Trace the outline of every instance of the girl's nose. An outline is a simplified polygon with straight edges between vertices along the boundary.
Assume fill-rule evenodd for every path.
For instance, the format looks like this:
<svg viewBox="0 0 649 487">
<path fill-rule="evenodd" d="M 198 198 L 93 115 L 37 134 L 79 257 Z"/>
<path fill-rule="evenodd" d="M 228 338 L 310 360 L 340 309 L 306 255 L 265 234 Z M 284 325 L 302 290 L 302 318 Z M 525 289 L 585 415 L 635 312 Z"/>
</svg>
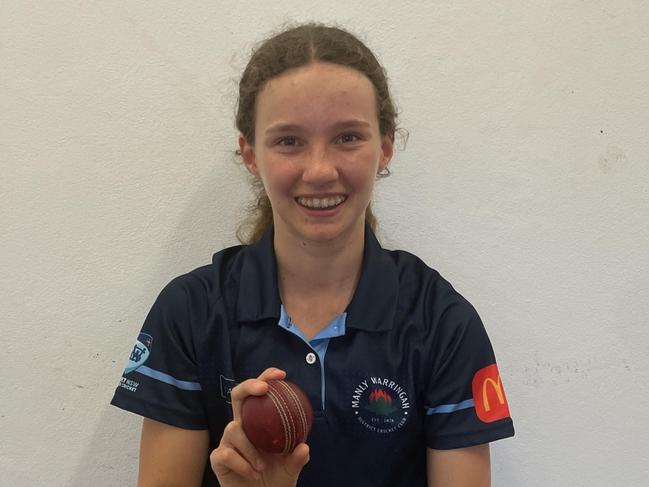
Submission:
<svg viewBox="0 0 649 487">
<path fill-rule="evenodd" d="M 303 181 L 314 184 L 320 184 L 329 182 L 338 179 L 338 174 L 335 159 L 333 154 L 324 148 L 313 148 L 306 157 L 302 177 Z"/>
</svg>

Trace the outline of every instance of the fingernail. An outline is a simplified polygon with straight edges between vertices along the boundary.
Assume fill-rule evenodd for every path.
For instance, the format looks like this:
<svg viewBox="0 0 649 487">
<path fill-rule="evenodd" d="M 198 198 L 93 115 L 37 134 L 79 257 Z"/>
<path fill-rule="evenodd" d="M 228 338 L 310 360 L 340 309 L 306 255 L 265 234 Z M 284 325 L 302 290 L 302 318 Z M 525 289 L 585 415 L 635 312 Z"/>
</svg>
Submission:
<svg viewBox="0 0 649 487">
<path fill-rule="evenodd" d="M 264 463 L 260 460 L 259 459 L 256 463 L 256 466 L 257 470 L 263 470 L 265 467 Z"/>
</svg>

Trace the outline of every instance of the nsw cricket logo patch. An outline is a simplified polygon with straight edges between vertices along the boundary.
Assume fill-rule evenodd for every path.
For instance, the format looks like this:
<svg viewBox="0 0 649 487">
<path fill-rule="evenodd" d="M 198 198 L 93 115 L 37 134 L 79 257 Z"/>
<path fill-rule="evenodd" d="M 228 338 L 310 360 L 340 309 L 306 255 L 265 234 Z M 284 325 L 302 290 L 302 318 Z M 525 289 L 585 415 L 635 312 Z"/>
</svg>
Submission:
<svg viewBox="0 0 649 487">
<path fill-rule="evenodd" d="M 407 393 L 403 387 L 393 380 L 377 377 L 369 377 L 358 384 L 354 389 L 351 404 L 353 413 L 357 421 L 371 432 L 382 434 L 389 434 L 403 427 L 408 418 L 410 403 Z"/>
<path fill-rule="evenodd" d="M 149 357 L 153 342 L 153 338 L 151 335 L 144 333 L 140 333 L 127 362 L 124 372 L 126 375 L 144 364 Z"/>
</svg>

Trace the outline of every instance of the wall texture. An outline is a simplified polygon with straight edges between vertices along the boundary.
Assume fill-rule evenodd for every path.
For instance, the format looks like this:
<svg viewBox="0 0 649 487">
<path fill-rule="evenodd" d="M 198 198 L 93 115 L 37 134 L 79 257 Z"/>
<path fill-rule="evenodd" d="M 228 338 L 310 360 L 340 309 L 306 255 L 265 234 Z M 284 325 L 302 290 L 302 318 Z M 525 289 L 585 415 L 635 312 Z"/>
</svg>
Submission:
<svg viewBox="0 0 649 487">
<path fill-rule="evenodd" d="M 393 176 L 378 185 L 376 200 L 384 245 L 414 251 L 446 277 L 478 307 L 495 345 L 518 435 L 493 445 L 494 486 L 644 486 L 648 483 L 649 381 L 649 8 L 644 1 L 623 0 L 378 2 L 333 0 L 314 4 L 293 0 L 254 6 L 230 2 L 38 2 L 3 0 L 0 5 L 0 377 L 0 486 L 122 486 L 135 484 L 140 419 L 107 406 L 142 320 L 160 289 L 174 276 L 208 262 L 212 253 L 235 242 L 234 231 L 249 195 L 243 169 L 232 160 L 237 136 L 232 122 L 235 81 L 254 42 L 286 21 L 311 19 L 340 22 L 366 39 L 386 65 L 410 140 L 393 162 Z"/>
</svg>

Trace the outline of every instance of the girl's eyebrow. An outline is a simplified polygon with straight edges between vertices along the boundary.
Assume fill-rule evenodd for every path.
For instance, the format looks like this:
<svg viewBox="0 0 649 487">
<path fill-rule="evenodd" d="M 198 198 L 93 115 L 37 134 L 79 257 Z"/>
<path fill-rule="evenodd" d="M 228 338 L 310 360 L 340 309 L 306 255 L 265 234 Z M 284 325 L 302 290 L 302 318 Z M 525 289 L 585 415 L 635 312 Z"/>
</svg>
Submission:
<svg viewBox="0 0 649 487">
<path fill-rule="evenodd" d="M 349 119 L 351 120 L 342 121 L 334 124 L 334 129 L 357 128 L 367 128 L 371 127 L 370 123 L 364 120 L 358 119 Z"/>
<path fill-rule="evenodd" d="M 265 134 L 271 134 L 279 132 L 291 132 L 304 130 L 304 127 L 298 124 L 279 122 L 269 127 L 265 130 Z M 334 124 L 332 128 L 335 130 L 339 130 L 349 128 L 368 128 L 372 126 L 366 120 L 356 119 L 349 119 Z"/>
<path fill-rule="evenodd" d="M 289 132 L 298 131 L 302 129 L 300 125 L 288 123 L 280 123 L 282 122 L 272 125 L 265 130 L 265 134 L 270 134 L 278 132 Z"/>
</svg>

